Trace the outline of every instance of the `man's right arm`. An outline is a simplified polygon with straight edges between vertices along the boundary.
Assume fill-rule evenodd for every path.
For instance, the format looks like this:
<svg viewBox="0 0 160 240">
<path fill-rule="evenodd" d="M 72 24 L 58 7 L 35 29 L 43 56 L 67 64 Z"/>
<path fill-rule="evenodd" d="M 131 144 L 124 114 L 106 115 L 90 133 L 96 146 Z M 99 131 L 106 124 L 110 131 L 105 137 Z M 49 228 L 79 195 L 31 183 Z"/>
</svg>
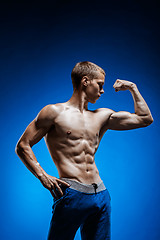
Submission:
<svg viewBox="0 0 160 240">
<path fill-rule="evenodd" d="M 32 150 L 32 146 L 39 142 L 47 133 L 54 123 L 54 120 L 57 114 L 55 105 L 48 105 L 41 110 L 36 119 L 33 120 L 28 126 L 18 142 L 16 148 L 16 152 L 22 161 L 31 172 L 40 180 L 44 187 L 45 187 L 50 191 L 53 196 L 53 197 L 57 197 L 56 194 L 55 189 L 57 188 L 58 191 L 62 196 L 63 194 L 58 184 L 59 183 L 65 185 L 64 182 L 58 179 L 47 174 L 38 162 Z"/>
</svg>

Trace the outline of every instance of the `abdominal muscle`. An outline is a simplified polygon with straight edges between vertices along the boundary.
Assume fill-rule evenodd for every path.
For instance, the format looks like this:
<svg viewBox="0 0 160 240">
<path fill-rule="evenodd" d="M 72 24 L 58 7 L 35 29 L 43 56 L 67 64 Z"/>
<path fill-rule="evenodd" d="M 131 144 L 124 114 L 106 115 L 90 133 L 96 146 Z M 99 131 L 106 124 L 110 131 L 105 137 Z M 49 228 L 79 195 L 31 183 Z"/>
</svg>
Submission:
<svg viewBox="0 0 160 240">
<path fill-rule="evenodd" d="M 57 165 L 58 173 L 59 171 L 59 176 L 65 178 L 65 177 L 68 178 L 87 184 L 98 183 L 101 181 L 98 170 L 95 164 L 95 162 L 86 164 L 86 162 L 82 160 L 80 163 L 76 163 L 72 161 L 69 160 L 71 159 L 64 159 L 64 161 L 60 161 L 60 164 Z"/>
<path fill-rule="evenodd" d="M 87 184 L 98 183 L 101 181 L 98 170 L 95 163 L 94 156 L 96 150 L 95 147 L 91 147 L 91 144 L 89 144 L 89 141 L 85 141 L 80 139 L 75 140 L 67 139 L 56 139 L 56 141 L 52 140 L 55 138 L 51 138 L 49 137 L 45 140 L 52 158 L 57 168 L 59 175 L 59 177 L 67 178 L 83 183 Z"/>
</svg>

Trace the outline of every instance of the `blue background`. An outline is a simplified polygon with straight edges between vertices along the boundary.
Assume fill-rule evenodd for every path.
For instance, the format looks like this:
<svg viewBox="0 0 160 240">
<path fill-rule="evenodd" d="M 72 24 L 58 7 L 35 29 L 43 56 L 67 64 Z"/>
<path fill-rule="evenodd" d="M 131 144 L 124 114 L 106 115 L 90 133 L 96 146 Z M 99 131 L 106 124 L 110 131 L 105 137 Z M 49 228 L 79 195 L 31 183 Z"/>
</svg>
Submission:
<svg viewBox="0 0 160 240">
<path fill-rule="evenodd" d="M 110 193 L 112 200 L 112 240 L 160 240 L 159 226 L 160 222 L 160 193 L 159 189 L 160 179 L 159 170 L 160 166 L 159 159 L 159 81 L 159 32 L 158 1 L 118 1 L 114 0 L 110 1 L 71 1 L 47 1 L 43 3 L 34 1 L 30 3 L 26 1 L 5 1 L 0 11 L 1 27 L 0 50 L 1 54 L 0 63 L 0 73 L 1 133 L 1 206 L 0 239 L 7 240 L 19 240 L 23 239 L 38 240 L 46 239 L 51 217 L 52 198 L 50 194 L 26 168 L 16 155 L 14 151 L 16 143 L 28 124 L 32 121 L 43 107 L 48 104 L 67 101 L 72 96 L 72 87 L 70 73 L 75 64 L 79 61 L 89 60 L 101 66 L 106 72 L 105 93 L 95 105 L 89 105 L 92 110 L 100 107 L 107 107 L 117 111 L 121 110 L 134 111 L 133 101 L 129 91 L 116 93 L 112 86 L 117 78 L 129 80 L 135 82 L 151 109 L 155 122 L 147 128 L 123 132 L 115 131 L 108 131 L 103 138 L 96 156 L 96 162 L 101 176 Z M 58 177 L 58 173 L 52 161 L 43 139 L 33 148 L 38 161 L 48 174 Z M 79 231 L 76 236 L 76 240 L 80 239 Z"/>
</svg>

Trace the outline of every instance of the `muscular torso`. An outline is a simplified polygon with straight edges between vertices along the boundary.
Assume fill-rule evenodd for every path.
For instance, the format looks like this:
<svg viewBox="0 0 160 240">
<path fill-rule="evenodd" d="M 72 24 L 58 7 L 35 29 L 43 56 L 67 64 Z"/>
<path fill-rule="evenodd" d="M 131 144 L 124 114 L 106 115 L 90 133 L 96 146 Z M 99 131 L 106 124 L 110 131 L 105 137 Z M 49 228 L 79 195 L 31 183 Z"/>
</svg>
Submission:
<svg viewBox="0 0 160 240">
<path fill-rule="evenodd" d="M 54 120 L 54 123 L 45 137 L 46 143 L 47 145 L 53 160 L 57 168 L 60 177 L 65 177 L 89 184 L 95 182 L 97 183 L 101 181 L 98 170 L 95 164 L 94 156 L 98 147 L 103 134 L 106 129 L 104 129 L 104 114 L 109 116 L 109 111 L 104 113 L 98 110 L 94 111 L 85 111 L 84 110 L 82 114 L 77 108 L 69 107 L 64 103 L 57 106 L 59 112 Z"/>
<path fill-rule="evenodd" d="M 101 180 L 96 166 L 94 156 L 99 145 L 100 140 L 107 129 L 118 130 L 129 130 L 149 126 L 153 121 L 153 119 L 149 109 L 143 98 L 139 92 L 135 84 L 131 82 L 123 80 L 117 80 L 114 85 L 115 91 L 125 90 L 129 89 L 133 96 L 135 108 L 135 113 L 131 113 L 124 111 L 115 112 L 112 110 L 106 108 L 102 108 L 95 111 L 91 111 L 87 110 L 88 102 L 95 103 L 99 97 L 103 92 L 102 86 L 104 82 L 103 78 L 94 79 L 94 81 L 87 81 L 86 77 L 82 82 L 83 86 L 79 91 L 75 91 L 68 102 L 59 104 L 45 106 L 39 113 L 36 118 L 31 122 L 18 142 L 16 150 L 18 155 L 33 174 L 40 179 L 45 187 L 52 190 L 55 181 L 55 177 L 49 176 L 38 163 L 36 158 L 31 148 L 45 136 L 46 142 L 51 155 L 54 162 L 57 167 L 60 177 L 65 177 L 73 179 L 83 183 L 97 183 Z"/>
</svg>

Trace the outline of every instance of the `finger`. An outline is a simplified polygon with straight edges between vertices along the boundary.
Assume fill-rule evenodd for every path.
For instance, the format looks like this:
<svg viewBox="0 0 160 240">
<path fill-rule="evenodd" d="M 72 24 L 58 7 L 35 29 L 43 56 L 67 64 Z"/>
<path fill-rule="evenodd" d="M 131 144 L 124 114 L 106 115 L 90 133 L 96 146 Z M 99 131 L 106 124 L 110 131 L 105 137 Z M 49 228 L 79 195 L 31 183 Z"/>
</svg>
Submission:
<svg viewBox="0 0 160 240">
<path fill-rule="evenodd" d="M 53 198 L 58 199 L 58 197 L 56 193 L 55 193 L 53 189 L 49 190 L 51 194 L 53 197 Z"/>
<path fill-rule="evenodd" d="M 115 88 L 119 87 L 123 84 L 119 81 L 117 83 L 117 80 L 113 86 Z"/>
<path fill-rule="evenodd" d="M 114 87 L 116 87 L 117 83 L 117 79 L 113 86 Z"/>
<path fill-rule="evenodd" d="M 63 192 L 59 185 L 58 184 L 57 182 L 56 185 L 56 191 L 58 191 L 57 195 L 58 193 L 62 196 L 63 196 Z"/>
<path fill-rule="evenodd" d="M 116 82 L 113 86 L 113 88 L 116 88 L 117 87 L 117 83 Z"/>
<path fill-rule="evenodd" d="M 117 79 L 114 84 L 117 84 L 121 82 L 121 80 L 119 79 Z"/>
<path fill-rule="evenodd" d="M 117 89 L 119 86 L 120 85 L 115 84 L 114 83 L 113 88 Z"/>
<path fill-rule="evenodd" d="M 69 186 L 71 185 L 66 182 L 60 179 L 57 179 L 58 183 L 59 183 L 67 187 L 71 187 Z"/>
<path fill-rule="evenodd" d="M 59 192 L 55 191 L 57 190 L 55 186 L 50 190 L 50 191 L 52 195 L 55 199 L 59 199 L 60 195 L 59 197 Z"/>
</svg>

